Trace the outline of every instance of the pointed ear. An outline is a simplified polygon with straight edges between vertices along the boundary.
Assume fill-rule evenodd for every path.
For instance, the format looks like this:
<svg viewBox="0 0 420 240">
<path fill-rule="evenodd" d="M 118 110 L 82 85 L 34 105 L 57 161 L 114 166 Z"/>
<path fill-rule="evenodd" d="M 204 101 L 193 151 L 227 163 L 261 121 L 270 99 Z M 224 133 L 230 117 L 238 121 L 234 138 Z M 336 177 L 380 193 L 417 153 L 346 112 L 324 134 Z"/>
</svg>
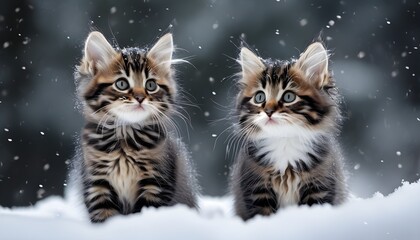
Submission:
<svg viewBox="0 0 420 240">
<path fill-rule="evenodd" d="M 320 88 L 328 84 L 329 79 L 328 66 L 329 57 L 327 51 L 324 47 L 321 42 L 315 42 L 310 45 L 300 57 L 296 64 L 304 73 L 305 77 L 311 82 L 316 84 Z"/>
<path fill-rule="evenodd" d="M 159 70 L 164 70 L 167 74 L 170 70 L 170 69 L 172 58 L 173 49 L 174 49 L 173 43 L 173 39 L 172 34 L 168 33 L 160 38 L 157 42 L 149 51 L 147 55 L 148 58 L 157 66 Z"/>
<path fill-rule="evenodd" d="M 99 70 L 106 69 L 107 65 L 112 58 L 116 52 L 106 39 L 100 32 L 95 31 L 90 33 L 85 43 L 84 56 L 84 61 L 89 65 L 89 71 L 94 74 Z"/>
<path fill-rule="evenodd" d="M 263 63 L 259 57 L 252 52 L 252 51 L 245 47 L 243 47 L 240 53 L 240 57 L 239 61 L 242 67 L 242 81 L 245 81 L 245 83 L 250 80 L 255 79 L 255 77 L 257 77 L 264 71 L 265 67 L 264 63 Z"/>
</svg>

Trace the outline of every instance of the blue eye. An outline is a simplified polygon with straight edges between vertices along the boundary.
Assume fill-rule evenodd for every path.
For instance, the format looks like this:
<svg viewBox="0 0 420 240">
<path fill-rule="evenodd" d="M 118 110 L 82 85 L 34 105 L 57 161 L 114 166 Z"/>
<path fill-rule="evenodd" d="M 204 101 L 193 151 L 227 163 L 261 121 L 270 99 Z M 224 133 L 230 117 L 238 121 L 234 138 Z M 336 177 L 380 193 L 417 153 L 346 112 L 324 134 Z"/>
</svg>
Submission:
<svg viewBox="0 0 420 240">
<path fill-rule="evenodd" d="M 149 79 L 148 81 L 147 79 L 145 86 L 146 90 L 153 92 L 154 91 L 157 89 L 157 84 L 155 80 L 151 79 Z"/>
<path fill-rule="evenodd" d="M 283 102 L 288 103 L 289 103 L 293 102 L 296 98 L 296 94 L 290 91 L 286 91 L 283 95 L 282 100 L 283 98 Z"/>
<path fill-rule="evenodd" d="M 263 91 L 259 91 L 255 94 L 254 98 L 254 102 L 258 104 L 265 102 L 266 98 L 265 93 Z"/>
<path fill-rule="evenodd" d="M 115 83 L 116 88 L 119 90 L 124 91 L 128 89 L 129 88 L 129 84 L 127 80 L 124 78 L 119 78 Z"/>
</svg>

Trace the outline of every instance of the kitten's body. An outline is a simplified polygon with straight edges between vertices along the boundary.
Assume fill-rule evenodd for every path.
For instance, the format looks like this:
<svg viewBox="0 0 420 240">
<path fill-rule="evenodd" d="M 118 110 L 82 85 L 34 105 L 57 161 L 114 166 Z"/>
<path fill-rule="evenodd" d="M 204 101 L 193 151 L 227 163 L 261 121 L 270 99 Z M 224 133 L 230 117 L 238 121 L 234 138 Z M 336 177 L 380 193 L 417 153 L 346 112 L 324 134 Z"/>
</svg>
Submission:
<svg viewBox="0 0 420 240">
<path fill-rule="evenodd" d="M 345 180 L 342 168 L 342 158 L 336 138 L 340 116 L 338 98 L 332 90 L 334 83 L 327 69 L 327 57 L 325 49 L 319 43 L 315 43 L 304 53 L 300 59 L 292 63 L 267 60 L 263 61 L 247 49 L 242 49 L 241 53 L 242 75 L 240 92 L 238 96 L 237 111 L 239 118 L 239 136 L 242 140 L 242 146 L 236 159 L 231 178 L 231 188 L 234 195 L 236 213 L 245 220 L 249 219 L 258 214 L 267 215 L 274 213 L 279 209 L 289 205 L 322 203 L 339 204 L 345 200 L 346 194 Z M 285 98 L 285 94 L 292 94 L 289 101 Z M 263 92 L 263 96 L 257 96 L 258 92 Z"/>
<path fill-rule="evenodd" d="M 161 38 L 151 50 L 132 48 L 114 50 L 100 33 L 92 32 L 86 41 L 85 56 L 76 72 L 77 91 L 81 101 L 86 123 L 82 133 L 81 142 L 82 150 L 75 162 L 74 176 L 82 186 L 85 205 L 93 222 L 101 222 L 114 215 L 138 212 L 144 207 L 152 206 L 156 207 L 173 205 L 177 203 L 185 204 L 191 207 L 196 207 L 196 182 L 183 143 L 175 137 L 171 115 L 175 111 L 176 87 L 171 71 L 172 43 L 172 36 L 168 34 Z"/>
</svg>

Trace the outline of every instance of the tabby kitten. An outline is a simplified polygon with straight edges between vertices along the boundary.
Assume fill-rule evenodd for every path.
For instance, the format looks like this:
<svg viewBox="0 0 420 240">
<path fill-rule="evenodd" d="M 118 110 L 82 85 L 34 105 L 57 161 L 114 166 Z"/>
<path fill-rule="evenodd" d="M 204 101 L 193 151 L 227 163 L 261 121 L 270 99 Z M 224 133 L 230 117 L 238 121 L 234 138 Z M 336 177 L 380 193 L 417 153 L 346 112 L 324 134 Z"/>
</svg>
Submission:
<svg viewBox="0 0 420 240">
<path fill-rule="evenodd" d="M 237 135 L 243 142 L 236 158 L 231 177 L 231 187 L 234 197 L 235 213 L 245 220 L 249 219 L 258 214 L 263 215 L 269 215 L 286 206 L 293 205 L 329 203 L 335 205 L 343 202 L 346 198 L 346 187 L 342 159 L 336 137 L 338 133 L 340 120 L 339 97 L 336 91 L 334 80 L 328 70 L 328 53 L 321 43 L 315 42 L 309 46 L 299 59 L 291 62 L 267 59 L 262 60 L 247 48 L 242 48 L 239 61 L 242 67 L 242 75 L 239 83 L 240 87 L 237 102 L 237 114 L 239 118 Z"/>
<path fill-rule="evenodd" d="M 130 48 L 114 49 L 100 32 L 91 32 L 86 41 L 83 58 L 75 73 L 77 91 L 86 121 L 81 138 L 81 154 L 74 164 L 76 175 L 79 175 L 83 190 L 84 201 L 92 222 L 102 222 L 113 215 L 139 212 L 144 207 L 170 206 L 179 203 L 196 208 L 196 184 L 186 151 L 182 142 L 174 136 L 174 126 L 171 117 L 177 106 L 177 90 L 171 67 L 172 63 L 176 61 L 172 59 L 173 45 L 172 34 L 166 34 L 150 49 Z"/>
</svg>

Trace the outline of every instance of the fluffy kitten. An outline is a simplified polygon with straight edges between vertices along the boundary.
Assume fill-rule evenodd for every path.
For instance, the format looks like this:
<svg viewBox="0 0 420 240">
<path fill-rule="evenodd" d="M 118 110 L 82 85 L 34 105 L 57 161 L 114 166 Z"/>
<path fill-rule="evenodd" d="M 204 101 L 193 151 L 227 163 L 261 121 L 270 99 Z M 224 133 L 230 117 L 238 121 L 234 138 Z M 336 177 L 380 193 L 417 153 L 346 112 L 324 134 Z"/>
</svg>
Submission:
<svg viewBox="0 0 420 240">
<path fill-rule="evenodd" d="M 77 92 L 86 122 L 81 138 L 81 152 L 74 162 L 75 174 L 82 185 L 84 200 L 92 222 L 101 222 L 114 215 L 139 212 L 144 207 L 169 206 L 180 203 L 196 208 L 196 184 L 186 151 L 183 144 L 173 135 L 174 127 L 171 117 L 177 106 L 177 89 L 171 68 L 173 47 L 172 34 L 166 34 L 150 49 L 130 48 L 114 49 L 100 32 L 91 32 L 86 41 L 83 58 L 75 73 Z"/>
<path fill-rule="evenodd" d="M 231 180 L 231 187 L 234 197 L 235 213 L 245 220 L 258 214 L 267 215 L 274 213 L 280 208 L 290 205 L 329 203 L 335 205 L 343 202 L 346 198 L 346 188 L 343 170 L 342 156 L 336 139 L 340 120 L 339 97 L 336 91 L 334 80 L 328 70 L 328 53 L 321 43 L 315 42 L 309 46 L 299 59 L 291 62 L 266 59 L 261 59 L 247 48 L 242 48 L 239 61 L 242 67 L 242 75 L 239 83 L 240 89 L 237 100 L 238 130 L 238 138 L 242 139 L 242 144 L 234 164 Z"/>
</svg>

